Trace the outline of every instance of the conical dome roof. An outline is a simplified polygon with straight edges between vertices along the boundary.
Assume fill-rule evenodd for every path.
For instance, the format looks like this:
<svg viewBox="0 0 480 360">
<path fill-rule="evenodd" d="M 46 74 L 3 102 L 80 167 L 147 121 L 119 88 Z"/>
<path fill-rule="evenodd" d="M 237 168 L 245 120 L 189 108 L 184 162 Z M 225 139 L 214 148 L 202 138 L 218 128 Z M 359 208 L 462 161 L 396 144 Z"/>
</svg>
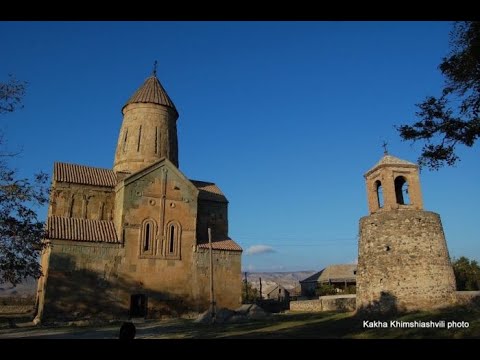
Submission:
<svg viewBox="0 0 480 360">
<path fill-rule="evenodd" d="M 158 79 L 155 75 L 153 75 L 146 79 L 144 83 L 133 95 L 126 103 L 122 109 L 126 106 L 133 103 L 151 103 L 161 105 L 172 108 L 178 115 L 178 112 L 173 102 L 170 98 Z"/>
</svg>

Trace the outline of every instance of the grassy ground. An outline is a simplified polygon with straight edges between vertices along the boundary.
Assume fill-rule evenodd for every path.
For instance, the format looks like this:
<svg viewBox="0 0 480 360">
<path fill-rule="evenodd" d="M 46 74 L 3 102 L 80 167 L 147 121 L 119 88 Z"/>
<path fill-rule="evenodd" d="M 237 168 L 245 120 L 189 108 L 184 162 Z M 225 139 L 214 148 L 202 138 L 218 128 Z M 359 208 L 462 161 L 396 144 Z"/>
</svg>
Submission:
<svg viewBox="0 0 480 360">
<path fill-rule="evenodd" d="M 267 319 L 253 321 L 237 324 L 216 324 L 212 325 L 196 324 L 192 320 L 182 319 L 173 319 L 160 321 L 148 320 L 142 323 L 137 323 L 137 338 L 185 339 L 192 338 L 237 338 L 254 339 L 329 338 L 338 339 L 355 338 L 359 339 L 402 338 L 480 338 L 480 307 L 465 306 L 438 311 L 411 313 L 404 315 L 394 315 L 376 320 L 385 321 L 390 325 L 390 320 L 407 321 L 445 321 L 445 328 L 439 329 L 425 328 L 364 328 L 364 320 L 375 320 L 371 318 L 361 318 L 350 313 L 335 313 L 331 312 L 317 313 L 296 313 L 276 314 Z M 0 338 L 32 337 L 37 338 L 118 338 L 119 323 L 93 327 L 40 327 L 0 328 Z M 461 322 L 468 322 L 468 328 L 446 328 L 450 321 Z"/>
<path fill-rule="evenodd" d="M 370 328 L 364 327 L 364 320 L 375 320 L 372 318 L 355 316 L 351 313 L 334 313 L 330 312 L 320 313 L 290 313 L 272 317 L 272 319 L 257 323 L 244 324 L 207 326 L 200 332 L 187 333 L 185 337 L 220 338 L 336 338 L 359 338 L 363 339 L 396 338 L 480 338 L 480 309 L 469 307 L 458 307 L 440 311 L 422 312 L 403 315 L 394 315 L 377 319 L 387 322 L 387 328 Z M 407 322 L 418 321 L 430 322 L 445 321 L 445 328 L 436 329 L 430 328 L 391 328 L 390 320 L 394 320 Z M 447 328 L 449 321 L 462 322 L 468 322 L 468 328 Z"/>
</svg>

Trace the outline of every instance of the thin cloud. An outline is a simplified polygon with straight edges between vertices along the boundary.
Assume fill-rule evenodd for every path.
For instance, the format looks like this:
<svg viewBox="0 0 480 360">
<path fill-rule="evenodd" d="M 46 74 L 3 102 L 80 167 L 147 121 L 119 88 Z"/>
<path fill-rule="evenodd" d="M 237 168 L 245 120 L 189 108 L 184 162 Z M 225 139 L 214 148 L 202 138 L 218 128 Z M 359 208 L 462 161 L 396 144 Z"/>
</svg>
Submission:
<svg viewBox="0 0 480 360">
<path fill-rule="evenodd" d="M 252 246 L 246 250 L 246 254 L 248 255 L 252 255 L 270 253 L 274 253 L 275 251 L 271 246 L 263 245 L 254 245 Z"/>
</svg>

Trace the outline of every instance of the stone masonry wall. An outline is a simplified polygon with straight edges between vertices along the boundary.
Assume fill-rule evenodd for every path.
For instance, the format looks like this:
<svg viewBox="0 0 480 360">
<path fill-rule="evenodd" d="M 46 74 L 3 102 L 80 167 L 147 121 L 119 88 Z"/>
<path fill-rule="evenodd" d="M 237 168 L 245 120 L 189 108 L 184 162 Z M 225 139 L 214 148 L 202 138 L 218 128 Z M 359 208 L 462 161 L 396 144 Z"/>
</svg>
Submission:
<svg viewBox="0 0 480 360">
<path fill-rule="evenodd" d="M 53 216 L 71 217 L 98 220 L 112 220 L 113 218 L 115 195 L 112 189 L 107 187 L 84 185 L 56 181 L 52 184 L 52 188 L 50 197 L 49 216 Z"/>
<path fill-rule="evenodd" d="M 203 311 L 208 308 L 210 296 L 209 292 L 208 269 L 209 262 L 205 262 L 205 251 L 196 250 L 196 239 L 197 205 L 198 190 L 171 164 L 165 161 L 129 178 L 124 187 L 117 185 L 117 199 L 122 199 L 122 203 L 117 204 L 117 218 L 125 243 L 125 257 L 120 268 L 119 276 L 132 282 L 131 294 L 145 294 L 148 298 L 148 315 L 154 317 L 158 314 L 168 313 L 172 314 L 190 311 Z M 230 307 L 240 305 L 241 277 L 240 252 L 215 251 L 215 281 L 218 306 Z M 151 224 L 150 231 L 151 237 L 148 250 L 145 249 L 145 235 L 144 226 L 147 221 Z M 170 251 L 172 223 L 176 226 L 174 252 Z M 223 219 L 226 223 L 226 209 Z"/>
<path fill-rule="evenodd" d="M 457 291 L 456 293 L 457 305 L 469 305 L 475 303 L 476 303 L 480 304 L 480 291 Z"/>
<path fill-rule="evenodd" d="M 438 308 L 452 304 L 455 300 L 455 281 L 440 217 L 437 213 L 417 210 L 397 210 L 375 213 L 360 220 L 360 233 L 357 281 L 357 310 L 381 309 L 388 310 L 394 307 L 401 310 L 414 310 Z"/>
<path fill-rule="evenodd" d="M 295 312 L 318 312 L 322 311 L 322 305 L 320 300 L 319 299 L 315 299 L 313 300 L 303 300 L 291 301 L 290 304 L 290 311 Z"/>
<path fill-rule="evenodd" d="M 132 283 L 131 294 L 145 294 L 148 298 L 148 316 L 167 313 L 196 310 L 196 300 L 192 293 L 190 284 L 192 276 L 192 259 L 195 243 L 196 226 L 195 221 L 197 209 L 196 188 L 188 182 L 172 164 L 161 163 L 128 179 L 124 186 L 117 186 L 117 192 L 122 194 L 122 203 L 117 204 L 116 212 L 122 229 L 125 248 L 125 256 L 120 269 L 120 278 L 129 278 Z M 170 251 L 170 227 L 175 224 L 174 251 Z M 145 242 L 145 223 L 150 222 L 150 238 L 147 250 Z"/>
<path fill-rule="evenodd" d="M 227 238 L 228 234 L 228 214 L 227 203 L 201 200 L 198 201 L 197 226 L 197 241 L 204 242 L 208 241 L 208 227 L 212 227 L 212 240 L 223 240 Z"/>
<path fill-rule="evenodd" d="M 56 317 L 67 320 L 89 317 L 109 317 L 128 316 L 132 295 L 145 295 L 148 318 L 164 314 L 176 315 L 185 312 L 206 310 L 209 305 L 209 263 L 208 250 L 197 249 L 196 232 L 198 190 L 167 160 L 121 182 L 116 188 L 116 206 L 114 219 L 121 244 L 52 240 L 52 247 L 42 255 L 42 266 L 47 269 L 47 276 L 39 282 L 39 303 L 45 319 Z M 217 305 L 234 309 L 241 304 L 241 252 L 227 251 L 214 251 L 215 290 Z M 222 203 L 216 212 L 217 224 L 221 219 L 224 223 L 222 230 L 226 237 L 227 221 L 226 203 Z M 86 186 L 84 192 L 91 190 Z"/>
<path fill-rule="evenodd" d="M 115 156 L 114 171 L 124 171 L 133 173 L 142 169 L 165 157 L 178 167 L 178 150 L 176 120 L 178 115 L 170 108 L 156 104 L 146 103 L 134 103 L 126 106 L 123 110 L 124 116 L 121 129 L 119 135 Z"/>
<path fill-rule="evenodd" d="M 380 167 L 367 175 L 366 180 L 368 205 L 370 213 L 380 211 L 410 208 L 414 210 L 422 210 L 423 206 L 418 171 L 416 166 L 400 166 L 398 165 L 393 168 L 389 167 Z M 404 205 L 397 203 L 394 180 L 400 176 L 406 179 L 408 184 L 408 191 L 410 199 L 410 204 Z M 377 181 L 381 183 L 383 190 L 384 205 L 382 209 L 379 208 L 378 196 L 375 182 Z"/>
<path fill-rule="evenodd" d="M 290 311 L 305 312 L 337 311 L 354 311 L 356 307 L 356 296 L 353 294 L 349 295 L 343 295 L 323 296 L 318 299 L 312 300 L 306 300 L 290 301 Z"/>
<path fill-rule="evenodd" d="M 123 256 L 123 250 L 119 244 L 94 243 L 53 240 L 50 246 L 42 257 L 42 264 L 48 265 L 43 269 L 46 275 L 39 279 L 39 293 L 43 315 L 42 320 L 57 319 L 72 320 L 88 316 L 93 317 L 101 317 L 128 316 L 128 303 L 122 303 L 120 294 L 125 288 L 125 284 L 119 284 L 116 274 Z"/>
<path fill-rule="evenodd" d="M 241 291 L 242 287 L 241 270 L 241 252 L 213 250 L 214 291 L 217 308 L 224 307 L 224 308 L 235 309 L 241 305 Z M 204 311 L 208 308 L 210 296 L 210 272 L 209 249 L 198 249 L 194 256 L 193 275 L 192 282 L 193 292 L 198 300 L 199 308 Z"/>
</svg>

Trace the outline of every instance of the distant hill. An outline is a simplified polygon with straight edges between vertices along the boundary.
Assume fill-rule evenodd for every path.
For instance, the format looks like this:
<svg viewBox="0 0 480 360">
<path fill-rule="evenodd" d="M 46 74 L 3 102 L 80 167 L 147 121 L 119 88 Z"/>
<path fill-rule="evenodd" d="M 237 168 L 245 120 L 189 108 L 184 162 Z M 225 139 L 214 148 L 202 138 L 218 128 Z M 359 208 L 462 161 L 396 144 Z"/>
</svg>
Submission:
<svg viewBox="0 0 480 360">
<path fill-rule="evenodd" d="M 0 284 L 0 297 L 24 297 L 31 296 L 35 294 L 37 284 L 36 279 L 32 278 L 28 278 L 23 282 L 14 287 L 9 283 Z"/>
<path fill-rule="evenodd" d="M 313 271 L 283 272 L 247 272 L 247 278 L 254 288 L 260 289 L 260 282 L 259 277 L 262 281 L 262 289 L 267 289 L 267 288 L 275 285 L 275 283 L 279 284 L 289 290 L 299 287 L 299 281 L 304 279 L 318 271 L 311 270 Z M 242 279 L 244 279 L 244 275 L 242 275 Z"/>
</svg>

